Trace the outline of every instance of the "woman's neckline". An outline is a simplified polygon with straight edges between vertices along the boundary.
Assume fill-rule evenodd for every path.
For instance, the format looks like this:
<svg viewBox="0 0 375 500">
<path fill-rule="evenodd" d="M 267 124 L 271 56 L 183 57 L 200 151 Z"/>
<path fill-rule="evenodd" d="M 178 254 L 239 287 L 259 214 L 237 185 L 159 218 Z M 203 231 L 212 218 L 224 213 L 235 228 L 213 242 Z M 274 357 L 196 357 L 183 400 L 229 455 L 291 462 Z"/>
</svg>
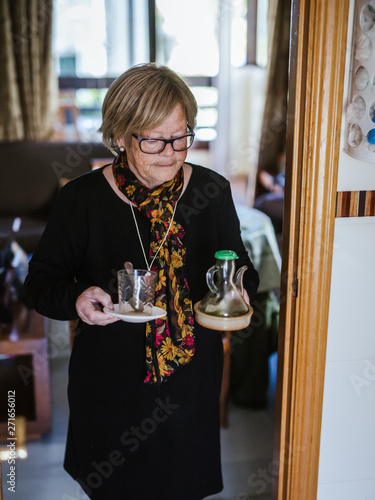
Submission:
<svg viewBox="0 0 375 500">
<path fill-rule="evenodd" d="M 127 204 L 131 204 L 129 200 L 118 188 L 115 182 L 114 177 L 112 171 L 112 164 L 104 166 L 101 170 L 101 172 L 108 186 L 116 197 Z M 184 174 L 184 186 L 180 197 L 178 201 L 182 199 L 184 195 L 194 171 L 193 167 L 190 163 L 186 162 L 183 164 Z"/>
</svg>

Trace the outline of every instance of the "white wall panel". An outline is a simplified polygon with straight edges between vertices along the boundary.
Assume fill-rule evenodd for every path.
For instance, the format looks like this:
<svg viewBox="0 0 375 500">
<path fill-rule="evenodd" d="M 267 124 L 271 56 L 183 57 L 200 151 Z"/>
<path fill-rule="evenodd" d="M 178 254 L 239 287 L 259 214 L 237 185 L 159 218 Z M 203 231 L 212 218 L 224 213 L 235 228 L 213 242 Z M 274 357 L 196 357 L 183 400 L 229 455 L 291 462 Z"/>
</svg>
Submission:
<svg viewBox="0 0 375 500">
<path fill-rule="evenodd" d="M 373 359 L 338 362 L 330 362 L 326 365 L 321 442 L 319 473 L 319 484 L 326 483 L 360 480 L 375 479 L 375 428 L 374 424 L 375 408 L 375 358 Z M 354 500 L 361 500 L 356 496 Z"/>
<path fill-rule="evenodd" d="M 375 217 L 336 218 L 335 229 L 327 347 L 327 357 L 325 377 L 318 486 L 318 500 L 363 500 L 375 498 L 375 288 Z"/>
<path fill-rule="evenodd" d="M 336 219 L 335 228 L 333 258 L 330 305 L 327 352 L 327 361 L 362 359 L 369 357 L 375 358 L 375 217 L 360 217 L 356 218 L 348 218 Z"/>
<path fill-rule="evenodd" d="M 320 500 L 374 500 L 375 480 L 365 480 L 363 481 L 354 481 L 319 485 L 317 498 Z"/>
</svg>

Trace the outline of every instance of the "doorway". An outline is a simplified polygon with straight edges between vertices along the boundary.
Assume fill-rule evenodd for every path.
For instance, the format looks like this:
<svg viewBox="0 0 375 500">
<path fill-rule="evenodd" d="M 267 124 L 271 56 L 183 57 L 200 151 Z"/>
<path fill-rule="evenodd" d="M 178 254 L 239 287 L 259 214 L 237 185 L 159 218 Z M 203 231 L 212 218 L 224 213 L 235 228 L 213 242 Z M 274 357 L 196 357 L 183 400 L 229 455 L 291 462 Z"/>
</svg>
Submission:
<svg viewBox="0 0 375 500">
<path fill-rule="evenodd" d="M 289 129 L 287 145 L 287 199 L 285 219 L 287 223 L 284 233 L 284 260 L 282 272 L 282 285 L 285 295 L 281 313 L 279 355 L 279 379 L 276 412 L 274 499 L 308 500 L 316 498 L 317 471 L 319 451 L 320 422 L 325 353 L 325 340 L 328 309 L 327 300 L 330 282 L 330 261 L 332 249 L 333 225 L 337 168 L 337 141 L 341 112 L 348 5 L 348 1 L 293 0 L 292 17 L 295 21 L 291 39 L 294 86 L 290 88 Z M 48 457 L 49 463 L 55 462 L 53 448 Z M 41 445 L 48 445 L 47 437 Z M 43 469 L 44 477 L 48 473 Z"/>
<path fill-rule="evenodd" d="M 286 172 L 283 255 L 281 290 L 285 298 L 280 313 L 278 378 L 274 459 L 279 466 L 273 485 L 273 500 L 316 500 L 320 438 L 331 271 L 340 131 L 341 123 L 349 1 L 292 0 L 292 14 L 291 43 Z"/>
</svg>

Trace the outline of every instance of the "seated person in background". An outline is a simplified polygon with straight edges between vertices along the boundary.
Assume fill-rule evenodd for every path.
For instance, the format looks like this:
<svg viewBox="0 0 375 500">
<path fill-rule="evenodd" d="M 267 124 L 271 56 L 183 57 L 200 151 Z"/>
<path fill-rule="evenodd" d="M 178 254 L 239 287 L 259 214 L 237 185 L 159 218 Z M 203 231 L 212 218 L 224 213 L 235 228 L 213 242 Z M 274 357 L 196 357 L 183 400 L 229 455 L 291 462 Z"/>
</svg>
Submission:
<svg viewBox="0 0 375 500">
<path fill-rule="evenodd" d="M 282 239 L 283 221 L 284 193 L 285 179 L 285 153 L 282 153 L 279 157 L 279 163 L 280 173 L 276 175 L 271 174 L 265 170 L 260 170 L 258 173 L 258 179 L 262 187 L 266 190 L 266 194 L 262 194 L 255 199 L 254 207 L 269 216 L 274 227 L 279 248 L 281 254 Z"/>
<path fill-rule="evenodd" d="M 285 174 L 281 173 L 275 176 L 271 174 L 265 170 L 260 170 L 258 174 L 259 181 L 260 181 L 263 187 L 272 193 L 284 193 L 285 178 Z"/>
</svg>

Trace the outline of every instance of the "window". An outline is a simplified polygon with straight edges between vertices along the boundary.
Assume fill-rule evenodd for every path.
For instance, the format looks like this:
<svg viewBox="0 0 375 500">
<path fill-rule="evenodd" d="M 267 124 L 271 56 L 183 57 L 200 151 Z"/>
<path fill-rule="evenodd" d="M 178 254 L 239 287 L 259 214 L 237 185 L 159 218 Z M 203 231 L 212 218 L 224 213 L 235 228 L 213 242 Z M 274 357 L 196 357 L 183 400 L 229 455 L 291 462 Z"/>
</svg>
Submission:
<svg viewBox="0 0 375 500">
<path fill-rule="evenodd" d="M 148 2 L 144 0 L 131 1 L 117 0 L 61 0 L 55 3 L 54 32 L 54 50 L 57 67 L 57 72 L 60 77 L 95 78 L 115 77 L 122 73 L 125 69 L 135 64 L 149 60 L 148 7 Z"/>
<path fill-rule="evenodd" d="M 233 66 L 239 67 L 248 64 L 253 64 L 264 67 L 268 64 L 268 31 L 267 27 L 268 21 L 268 0 L 232 0 L 232 27 L 231 32 L 232 36 L 231 45 L 231 62 Z"/>
<path fill-rule="evenodd" d="M 218 34 L 219 5 L 217 0 L 191 0 L 187 2 L 177 2 L 173 0 L 156 0 L 156 60 L 162 64 L 165 64 L 182 76 L 214 76 L 218 74 L 219 68 L 219 57 Z"/>
<path fill-rule="evenodd" d="M 55 140 L 72 141 L 86 141 L 99 142 L 101 138 L 97 131 L 101 123 L 101 108 L 105 93 L 114 79 L 132 65 L 149 60 L 148 5 L 147 0 L 60 0 L 55 2 L 53 47 L 56 64 L 56 70 L 59 77 L 59 120 L 55 128 Z M 137 26 L 136 31 L 132 26 Z"/>
<path fill-rule="evenodd" d="M 216 138 L 218 91 L 215 84 L 219 70 L 220 55 L 219 50 L 220 16 L 232 16 L 230 49 L 232 65 L 238 67 L 250 63 L 265 65 L 267 60 L 267 0 L 192 0 L 185 2 L 170 0 L 60 0 L 55 3 L 53 44 L 60 89 L 59 121 L 56 125 L 55 140 L 101 141 L 97 130 L 101 123 L 101 107 L 105 93 L 114 79 L 129 67 L 154 58 L 158 63 L 166 64 L 186 79 L 197 99 L 199 110 L 197 121 L 197 141 L 210 141 Z"/>
</svg>

